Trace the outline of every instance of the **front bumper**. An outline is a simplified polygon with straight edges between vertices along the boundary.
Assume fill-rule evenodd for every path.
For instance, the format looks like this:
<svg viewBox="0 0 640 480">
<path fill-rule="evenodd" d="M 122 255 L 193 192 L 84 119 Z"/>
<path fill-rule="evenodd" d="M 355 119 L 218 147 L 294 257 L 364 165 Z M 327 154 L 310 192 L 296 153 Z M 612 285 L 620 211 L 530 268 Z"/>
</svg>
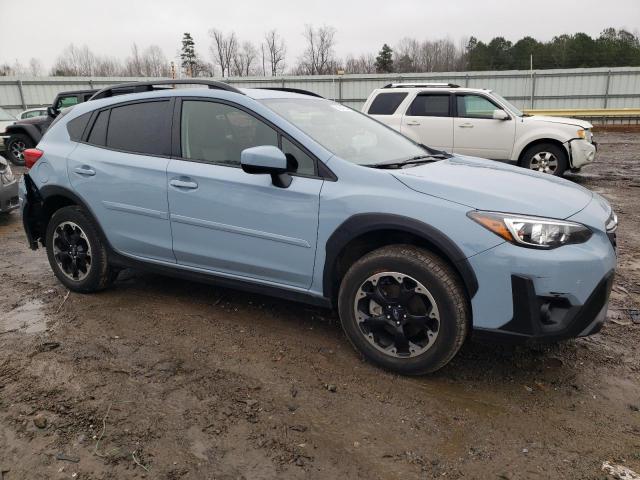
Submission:
<svg viewBox="0 0 640 480">
<path fill-rule="evenodd" d="M 5 213 L 13 210 L 19 208 L 18 186 L 18 182 L 14 180 L 13 182 L 8 184 L 4 184 L 0 183 L 0 213 Z"/>
<path fill-rule="evenodd" d="M 499 329 L 491 329 L 475 328 L 474 333 L 474 338 L 499 343 L 525 344 L 554 342 L 571 338 L 586 336 L 597 333 L 601 328 L 606 318 L 609 297 L 614 279 L 614 272 L 610 271 L 599 283 L 583 305 L 573 305 L 564 297 L 560 295 L 548 297 L 537 295 L 533 282 L 530 278 L 514 275 L 511 278 L 514 313 L 511 321 Z"/>
<path fill-rule="evenodd" d="M 571 161 L 571 167 L 574 169 L 579 169 L 585 165 L 591 163 L 596 159 L 597 151 L 597 143 L 590 143 L 589 141 L 581 139 L 576 139 L 569 142 Z"/>
<path fill-rule="evenodd" d="M 609 236 L 603 228 L 610 213 L 610 209 L 604 200 L 594 196 L 594 201 L 569 219 L 589 226 L 594 234 L 586 243 L 569 245 L 550 250 L 542 250 L 523 248 L 506 242 L 473 256 L 468 259 L 477 277 L 479 288 L 472 300 L 473 327 L 478 337 L 486 337 L 514 342 L 538 342 L 553 341 L 595 333 L 604 320 L 611 284 L 616 265 L 615 236 Z"/>
</svg>

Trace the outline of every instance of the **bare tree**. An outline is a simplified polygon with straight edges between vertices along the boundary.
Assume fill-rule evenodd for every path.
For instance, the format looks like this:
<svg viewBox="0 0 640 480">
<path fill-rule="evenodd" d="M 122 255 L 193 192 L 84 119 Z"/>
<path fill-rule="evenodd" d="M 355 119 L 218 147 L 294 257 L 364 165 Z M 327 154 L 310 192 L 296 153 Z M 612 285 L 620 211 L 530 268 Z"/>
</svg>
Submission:
<svg viewBox="0 0 640 480">
<path fill-rule="evenodd" d="M 28 68 L 28 73 L 29 75 L 34 77 L 41 76 L 43 73 L 43 66 L 40 60 L 32 57 L 29 61 Z"/>
<path fill-rule="evenodd" d="M 316 28 L 311 25 L 306 25 L 303 35 L 306 41 L 306 47 L 302 56 L 299 60 L 299 64 L 296 71 L 312 75 L 319 75 L 332 73 L 332 70 L 337 64 L 334 51 L 336 31 L 334 27 L 328 26 L 324 26 Z"/>
<path fill-rule="evenodd" d="M 403 38 L 396 46 L 394 50 L 394 61 L 397 71 L 402 73 L 409 72 L 457 71 L 463 69 L 465 64 L 465 52 L 464 43 L 456 46 L 453 41 L 448 38 L 432 41 L 426 40 L 421 42 L 413 38 Z"/>
<path fill-rule="evenodd" d="M 94 75 L 96 64 L 96 57 L 89 49 L 86 45 L 79 47 L 71 44 L 63 50 L 62 54 L 58 56 L 52 68 L 53 75 L 74 76 L 90 76 Z"/>
<path fill-rule="evenodd" d="M 256 48 L 251 42 L 244 42 L 240 48 L 236 48 L 233 54 L 231 73 L 236 76 L 248 76 L 254 72 L 255 72 L 255 63 L 258 57 L 258 53 Z"/>
<path fill-rule="evenodd" d="M 220 31 L 212 28 L 209 33 L 212 39 L 212 43 L 210 47 L 211 54 L 215 62 L 221 67 L 222 77 L 229 76 L 231 71 L 232 61 L 236 53 L 238 46 L 237 38 L 234 31 L 227 35 Z"/>
<path fill-rule="evenodd" d="M 265 34 L 265 42 L 268 54 L 268 60 L 271 67 L 271 75 L 274 76 L 283 73 L 285 66 L 286 46 L 284 40 L 278 34 L 276 30 L 271 30 Z"/>
<path fill-rule="evenodd" d="M 370 54 L 363 54 L 357 57 L 350 55 L 345 59 L 344 68 L 345 73 L 350 74 L 367 74 L 376 73 L 375 58 L 374 54 L 368 53 Z"/>
</svg>

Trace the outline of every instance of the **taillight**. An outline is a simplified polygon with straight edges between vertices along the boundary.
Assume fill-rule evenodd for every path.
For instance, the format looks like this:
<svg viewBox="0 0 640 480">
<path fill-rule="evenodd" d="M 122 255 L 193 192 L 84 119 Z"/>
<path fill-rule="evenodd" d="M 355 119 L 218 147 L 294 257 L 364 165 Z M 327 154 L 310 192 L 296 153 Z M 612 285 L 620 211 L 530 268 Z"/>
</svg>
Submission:
<svg viewBox="0 0 640 480">
<path fill-rule="evenodd" d="M 39 158 L 40 159 L 44 152 L 40 150 L 35 148 L 25 149 L 23 152 L 23 156 L 26 168 L 32 168 Z"/>
</svg>

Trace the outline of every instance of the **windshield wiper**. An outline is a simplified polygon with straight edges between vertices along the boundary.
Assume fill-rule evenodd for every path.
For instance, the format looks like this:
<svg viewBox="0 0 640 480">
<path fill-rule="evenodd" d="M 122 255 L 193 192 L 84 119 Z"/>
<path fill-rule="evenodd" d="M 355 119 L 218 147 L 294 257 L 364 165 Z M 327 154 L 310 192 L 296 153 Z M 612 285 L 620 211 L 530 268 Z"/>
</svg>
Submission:
<svg viewBox="0 0 640 480">
<path fill-rule="evenodd" d="M 433 162 L 449 158 L 449 156 L 442 154 L 435 154 L 431 155 L 418 155 L 410 158 L 406 160 L 398 161 L 384 162 L 368 165 L 365 166 L 373 168 L 387 168 L 391 169 L 396 168 L 401 168 L 405 166 L 411 165 L 415 165 Z"/>
</svg>

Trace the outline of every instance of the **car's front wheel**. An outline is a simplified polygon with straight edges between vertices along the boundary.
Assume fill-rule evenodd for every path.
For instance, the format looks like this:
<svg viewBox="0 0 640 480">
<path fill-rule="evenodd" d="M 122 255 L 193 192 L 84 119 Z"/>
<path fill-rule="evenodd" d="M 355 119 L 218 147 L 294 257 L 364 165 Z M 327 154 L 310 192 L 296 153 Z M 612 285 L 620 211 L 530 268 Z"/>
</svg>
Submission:
<svg viewBox="0 0 640 480">
<path fill-rule="evenodd" d="M 35 144 L 30 137 L 24 134 L 14 134 L 9 139 L 6 148 L 9 159 L 15 166 L 23 166 L 25 162 L 23 153 L 25 149 L 33 148 Z"/>
<path fill-rule="evenodd" d="M 343 329 L 354 347 L 373 363 L 402 374 L 417 375 L 433 372 L 443 367 L 455 356 L 466 338 L 469 326 L 469 308 L 467 298 L 458 276 L 446 262 L 436 255 L 426 250 L 409 245 L 395 245 L 376 250 L 366 255 L 352 265 L 342 281 L 339 296 L 339 311 Z"/>
<path fill-rule="evenodd" d="M 68 206 L 56 211 L 51 218 L 48 225 L 46 235 L 46 247 L 48 259 L 52 269 L 59 281 L 72 291 L 83 293 L 99 291 L 109 286 L 113 281 L 118 273 L 109 266 L 106 248 L 95 224 L 85 210 L 77 206 Z"/>
<path fill-rule="evenodd" d="M 563 148 L 551 143 L 545 143 L 529 147 L 525 152 L 522 158 L 521 166 L 536 171 L 557 176 L 562 176 L 568 167 L 568 160 L 567 155 Z"/>
</svg>

